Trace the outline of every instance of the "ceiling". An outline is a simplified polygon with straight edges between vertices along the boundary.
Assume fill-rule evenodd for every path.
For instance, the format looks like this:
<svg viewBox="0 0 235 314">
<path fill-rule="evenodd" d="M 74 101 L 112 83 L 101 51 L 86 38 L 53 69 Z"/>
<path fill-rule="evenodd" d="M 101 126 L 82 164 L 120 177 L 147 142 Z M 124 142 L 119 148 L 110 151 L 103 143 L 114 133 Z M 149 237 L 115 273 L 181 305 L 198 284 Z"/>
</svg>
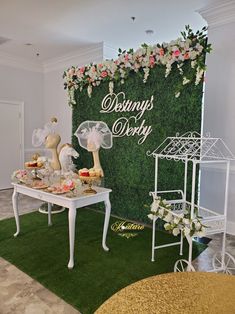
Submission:
<svg viewBox="0 0 235 314">
<path fill-rule="evenodd" d="M 62 56 L 89 45 L 103 41 L 110 46 L 114 48 L 136 48 L 144 42 L 150 44 L 165 41 L 169 41 L 178 37 L 186 24 L 190 24 L 195 30 L 199 29 L 207 24 L 199 14 L 194 11 L 212 2 L 208 0 L 128 0 L 46 0 L 0 0 L 0 52 L 25 58 L 31 61 L 35 61 L 44 62 L 48 60 Z M 149 28 L 155 32 L 149 36 L 144 32 Z M 130 19 L 135 15 L 135 20 Z M 4 42 L 4 38 L 9 40 Z M 28 43 L 33 45 L 26 45 Z"/>
</svg>

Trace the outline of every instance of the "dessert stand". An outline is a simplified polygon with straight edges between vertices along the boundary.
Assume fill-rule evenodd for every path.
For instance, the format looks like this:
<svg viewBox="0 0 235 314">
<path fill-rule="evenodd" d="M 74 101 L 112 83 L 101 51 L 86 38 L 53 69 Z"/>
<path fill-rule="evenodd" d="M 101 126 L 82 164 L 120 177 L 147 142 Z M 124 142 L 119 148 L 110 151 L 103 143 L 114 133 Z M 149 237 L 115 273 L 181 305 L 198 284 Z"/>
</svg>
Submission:
<svg viewBox="0 0 235 314">
<path fill-rule="evenodd" d="M 35 167 L 37 166 L 31 167 L 27 167 L 26 165 L 25 169 L 29 171 L 30 171 L 31 174 L 33 179 L 36 180 L 41 180 L 41 179 L 38 175 L 38 170 L 43 169 L 43 167 Z"/>
<path fill-rule="evenodd" d="M 88 194 L 96 194 L 97 192 L 96 190 L 92 188 L 93 183 L 96 182 L 100 181 L 100 177 L 96 176 L 79 176 L 79 178 L 85 185 L 87 182 L 88 186 L 88 189 L 85 189 L 83 192 L 83 193 Z"/>
</svg>

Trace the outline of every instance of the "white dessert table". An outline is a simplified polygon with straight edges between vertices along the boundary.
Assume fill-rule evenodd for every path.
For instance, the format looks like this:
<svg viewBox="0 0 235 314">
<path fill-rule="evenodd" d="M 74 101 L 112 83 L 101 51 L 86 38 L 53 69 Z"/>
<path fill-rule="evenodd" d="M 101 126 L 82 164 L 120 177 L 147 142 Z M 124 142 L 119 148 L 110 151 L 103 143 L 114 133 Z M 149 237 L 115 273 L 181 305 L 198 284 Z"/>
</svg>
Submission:
<svg viewBox="0 0 235 314">
<path fill-rule="evenodd" d="M 108 228 L 111 210 L 111 206 L 109 198 L 109 193 L 113 191 L 107 188 L 95 187 L 97 194 L 82 194 L 82 190 L 80 195 L 75 197 L 68 197 L 64 195 L 56 195 L 42 190 L 38 190 L 25 186 L 25 185 L 13 183 L 14 191 L 12 196 L 12 200 L 14 213 L 16 224 L 16 233 L 14 234 L 15 238 L 20 232 L 20 223 L 18 207 L 18 195 L 23 194 L 43 201 L 48 203 L 48 225 L 51 225 L 51 204 L 56 204 L 60 206 L 68 208 L 69 237 L 70 256 L 68 266 L 69 269 L 73 268 L 74 264 L 74 253 L 75 231 L 75 226 L 77 209 L 83 207 L 87 206 L 101 202 L 104 202 L 105 206 L 105 216 L 103 230 L 102 242 L 102 246 L 105 251 L 110 251 L 106 244 L 106 239 Z"/>
</svg>

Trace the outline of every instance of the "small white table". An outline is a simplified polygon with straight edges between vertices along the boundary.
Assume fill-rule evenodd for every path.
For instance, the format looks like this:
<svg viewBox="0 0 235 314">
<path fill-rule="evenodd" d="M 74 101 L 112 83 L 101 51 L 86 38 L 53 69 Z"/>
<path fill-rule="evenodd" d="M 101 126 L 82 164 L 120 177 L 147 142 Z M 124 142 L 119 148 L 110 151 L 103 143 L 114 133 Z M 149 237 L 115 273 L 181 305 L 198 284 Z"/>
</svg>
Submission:
<svg viewBox="0 0 235 314">
<path fill-rule="evenodd" d="M 15 237 L 19 234 L 20 230 L 20 226 L 18 206 L 18 195 L 22 194 L 44 201 L 48 203 L 48 225 L 51 225 L 51 204 L 56 204 L 60 206 L 68 208 L 69 235 L 70 258 L 69 260 L 68 267 L 69 269 L 73 268 L 74 264 L 74 252 L 75 230 L 76 215 L 77 209 L 83 207 L 87 206 L 101 202 L 104 202 L 105 206 L 105 217 L 104 222 L 102 242 L 102 246 L 105 251 L 110 251 L 106 244 L 106 239 L 108 228 L 111 210 L 111 206 L 109 198 L 109 194 L 113 190 L 105 188 L 96 187 L 97 194 L 86 195 L 81 193 L 78 197 L 69 198 L 64 195 L 57 195 L 47 192 L 41 190 L 37 190 L 20 184 L 13 183 L 14 189 L 12 199 L 14 214 L 16 222 L 16 226 L 17 230 L 14 235 Z"/>
</svg>

